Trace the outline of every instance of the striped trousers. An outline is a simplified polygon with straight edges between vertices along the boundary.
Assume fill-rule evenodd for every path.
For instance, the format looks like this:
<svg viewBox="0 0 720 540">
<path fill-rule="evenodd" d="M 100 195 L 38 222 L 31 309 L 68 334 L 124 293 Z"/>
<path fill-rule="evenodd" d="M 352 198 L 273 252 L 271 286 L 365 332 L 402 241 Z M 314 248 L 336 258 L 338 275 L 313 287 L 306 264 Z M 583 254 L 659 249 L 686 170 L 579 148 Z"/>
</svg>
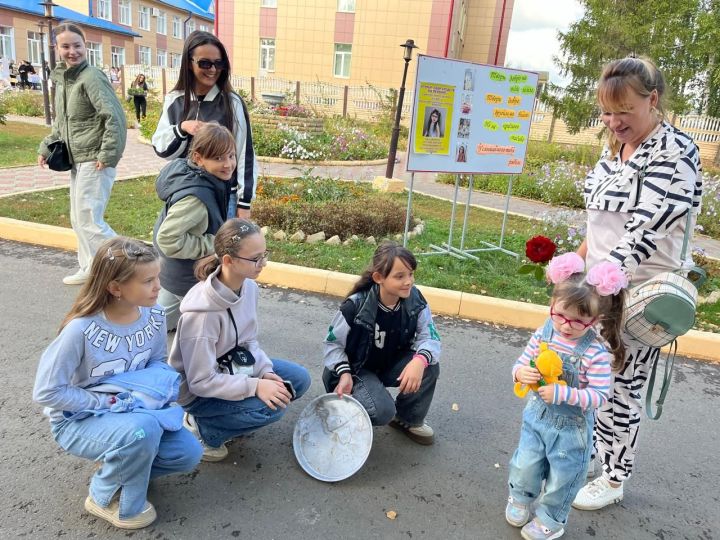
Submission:
<svg viewBox="0 0 720 540">
<path fill-rule="evenodd" d="M 607 403 L 597 410 L 594 434 L 594 443 L 596 455 L 600 460 L 605 477 L 614 482 L 623 482 L 631 476 L 638 444 L 638 434 L 642 411 L 641 391 L 647 379 L 649 370 L 660 354 L 660 349 L 644 345 L 624 333 L 623 338 L 626 348 L 626 362 L 623 370 L 613 374 L 613 387 Z"/>
</svg>

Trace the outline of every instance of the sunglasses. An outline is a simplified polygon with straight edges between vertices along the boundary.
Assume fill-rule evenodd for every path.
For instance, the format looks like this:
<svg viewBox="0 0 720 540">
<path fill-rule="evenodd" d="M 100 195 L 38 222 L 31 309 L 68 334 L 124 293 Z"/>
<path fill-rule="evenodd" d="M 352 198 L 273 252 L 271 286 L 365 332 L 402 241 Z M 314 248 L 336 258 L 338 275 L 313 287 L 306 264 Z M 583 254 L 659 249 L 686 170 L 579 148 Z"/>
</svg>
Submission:
<svg viewBox="0 0 720 540">
<path fill-rule="evenodd" d="M 196 63 L 196 64 L 200 69 L 209 70 L 214 66 L 218 70 L 222 70 L 227 68 L 227 63 L 222 59 L 215 60 L 203 59 L 199 59 L 191 58 L 191 61 Z"/>
</svg>

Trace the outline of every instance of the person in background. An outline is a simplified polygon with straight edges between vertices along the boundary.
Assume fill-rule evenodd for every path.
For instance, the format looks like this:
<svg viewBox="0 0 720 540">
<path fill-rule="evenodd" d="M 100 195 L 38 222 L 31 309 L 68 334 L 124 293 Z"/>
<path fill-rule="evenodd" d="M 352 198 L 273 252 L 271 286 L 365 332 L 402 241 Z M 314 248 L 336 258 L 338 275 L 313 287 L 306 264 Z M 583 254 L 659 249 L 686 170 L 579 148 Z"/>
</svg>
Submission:
<svg viewBox="0 0 720 540">
<path fill-rule="evenodd" d="M 138 123 L 146 117 L 148 87 L 145 76 L 144 74 L 140 73 L 136 77 L 131 86 L 133 93 L 132 93 L 136 116 L 136 119 Z"/>
</svg>

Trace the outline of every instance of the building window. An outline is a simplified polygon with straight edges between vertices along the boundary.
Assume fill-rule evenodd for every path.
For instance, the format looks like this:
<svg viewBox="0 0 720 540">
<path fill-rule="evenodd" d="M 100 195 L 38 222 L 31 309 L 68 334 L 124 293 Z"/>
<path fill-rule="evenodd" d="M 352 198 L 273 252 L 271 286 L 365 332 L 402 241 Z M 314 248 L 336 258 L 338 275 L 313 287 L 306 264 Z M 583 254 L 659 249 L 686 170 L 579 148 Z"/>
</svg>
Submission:
<svg viewBox="0 0 720 540">
<path fill-rule="evenodd" d="M 198 26 L 200 31 L 208 32 L 209 30 L 208 26 L 204 24 L 202 24 Z"/>
<path fill-rule="evenodd" d="M 130 0 L 119 0 L 118 4 L 119 8 L 119 23 L 128 26 L 132 26 L 131 9 L 131 4 Z"/>
<path fill-rule="evenodd" d="M 157 51 L 157 65 L 161 67 L 167 67 L 167 51 L 159 49 Z"/>
<path fill-rule="evenodd" d="M 266 71 L 275 71 L 275 39 L 260 39 L 260 69 Z"/>
<path fill-rule="evenodd" d="M 110 21 L 112 20 L 112 11 L 111 0 L 97 0 L 97 16 L 98 18 Z"/>
<path fill-rule="evenodd" d="M 157 29 L 157 33 L 163 35 L 167 35 L 167 16 L 166 12 L 162 10 L 158 10 L 157 15 L 156 23 Z"/>
<path fill-rule="evenodd" d="M 334 69 L 334 77 L 350 78 L 351 55 L 352 45 L 350 44 L 335 44 Z"/>
<path fill-rule="evenodd" d="M 181 63 L 181 55 L 177 53 L 170 53 L 170 67 L 173 68 L 179 68 Z"/>
<path fill-rule="evenodd" d="M 195 24 L 196 24 L 194 20 L 191 20 L 187 22 L 187 27 L 186 25 L 187 32 L 186 37 L 190 34 L 195 31 L 196 27 Z"/>
<path fill-rule="evenodd" d="M 36 65 L 40 65 L 41 62 L 40 57 L 40 35 L 38 32 L 29 31 L 27 32 L 28 48 L 28 59 L 30 63 Z"/>
<path fill-rule="evenodd" d="M 120 67 L 125 65 L 125 49 L 122 47 L 111 46 L 111 67 Z"/>
<path fill-rule="evenodd" d="M 138 25 L 140 29 L 146 30 L 150 30 L 150 8 L 145 6 L 139 6 L 139 18 Z"/>
<path fill-rule="evenodd" d="M 182 22 L 179 16 L 173 16 L 172 25 L 172 37 L 182 39 Z"/>
<path fill-rule="evenodd" d="M 261 7 L 277 8 L 277 0 L 261 0 Z"/>
<path fill-rule="evenodd" d="M 344 12 L 355 13 L 355 4 L 356 4 L 355 0 L 338 0 L 337 7 L 337 12 Z"/>
<path fill-rule="evenodd" d="M 102 68 L 103 64 L 102 51 L 102 45 L 99 43 L 90 42 L 86 42 L 87 54 L 87 60 L 89 65 Z"/>
<path fill-rule="evenodd" d="M 0 26 L 0 58 L 13 59 L 15 58 L 13 43 L 13 27 L 8 27 Z"/>
<path fill-rule="evenodd" d="M 151 48 L 146 46 L 138 46 L 138 51 L 139 63 L 146 66 L 151 66 Z"/>
</svg>

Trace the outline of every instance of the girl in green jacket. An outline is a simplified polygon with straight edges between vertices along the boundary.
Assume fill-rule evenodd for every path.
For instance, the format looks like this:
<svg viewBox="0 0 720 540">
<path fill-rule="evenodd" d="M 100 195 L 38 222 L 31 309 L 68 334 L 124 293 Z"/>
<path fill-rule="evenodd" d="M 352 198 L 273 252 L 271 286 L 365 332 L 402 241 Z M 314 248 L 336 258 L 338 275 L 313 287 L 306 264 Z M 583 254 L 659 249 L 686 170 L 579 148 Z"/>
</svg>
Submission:
<svg viewBox="0 0 720 540">
<path fill-rule="evenodd" d="M 44 167 L 50 154 L 47 144 L 62 140 L 67 147 L 72 167 L 70 174 L 70 211 L 72 227 L 77 236 L 79 269 L 75 274 L 64 277 L 63 282 L 69 285 L 80 285 L 86 281 L 90 264 L 98 248 L 106 239 L 117 235 L 104 220 L 104 213 L 116 175 L 116 167 L 125 147 L 127 131 L 124 111 L 107 78 L 104 73 L 88 64 L 84 33 L 78 26 L 66 22 L 55 29 L 57 47 L 61 60 L 51 74 L 56 90 L 55 109 L 56 115 L 50 135 L 41 142 L 39 149 L 38 165 Z"/>
</svg>

